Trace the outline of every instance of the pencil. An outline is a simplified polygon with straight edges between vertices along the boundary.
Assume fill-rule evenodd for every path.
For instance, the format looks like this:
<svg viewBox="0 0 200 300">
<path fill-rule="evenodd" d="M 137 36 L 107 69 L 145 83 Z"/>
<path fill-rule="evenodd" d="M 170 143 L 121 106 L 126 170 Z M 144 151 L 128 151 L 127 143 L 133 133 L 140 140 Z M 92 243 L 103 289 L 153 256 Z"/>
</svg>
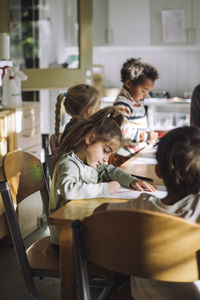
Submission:
<svg viewBox="0 0 200 300">
<path fill-rule="evenodd" d="M 142 176 L 131 174 L 133 176 L 137 178 L 138 179 L 149 181 L 151 181 L 152 183 L 153 179 L 151 178 Z"/>
</svg>

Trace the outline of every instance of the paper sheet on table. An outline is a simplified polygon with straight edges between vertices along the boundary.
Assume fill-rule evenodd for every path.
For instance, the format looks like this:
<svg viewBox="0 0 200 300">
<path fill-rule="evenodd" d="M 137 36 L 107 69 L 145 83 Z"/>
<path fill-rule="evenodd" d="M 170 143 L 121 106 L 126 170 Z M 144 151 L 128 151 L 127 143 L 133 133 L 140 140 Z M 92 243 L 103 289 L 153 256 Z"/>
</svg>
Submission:
<svg viewBox="0 0 200 300">
<path fill-rule="evenodd" d="M 134 159 L 132 163 L 135 164 L 149 164 L 156 165 L 157 162 L 155 158 L 156 147 L 155 147 L 152 145 L 148 145 L 145 149 L 141 151 L 140 155 L 135 160 Z"/>
<path fill-rule="evenodd" d="M 156 148 L 157 147 L 150 146 L 152 147 L 147 146 L 144 150 L 141 151 L 140 156 L 140 157 L 149 158 L 155 158 Z"/>
<path fill-rule="evenodd" d="M 140 157 L 136 158 L 134 161 L 133 159 L 133 164 L 137 164 L 148 165 L 148 164 L 152 165 L 156 165 L 157 163 L 156 159 L 154 158 L 150 158 L 146 157 L 148 158 L 143 157 Z"/>
<path fill-rule="evenodd" d="M 108 198 L 118 198 L 127 199 L 131 199 L 139 197 L 141 193 L 148 193 L 157 197 L 158 198 L 163 198 L 167 195 L 166 188 L 163 186 L 155 186 L 157 189 L 158 190 L 154 192 L 142 191 L 143 192 L 121 187 L 119 190 L 116 194 L 108 196 L 110 197 Z"/>
</svg>

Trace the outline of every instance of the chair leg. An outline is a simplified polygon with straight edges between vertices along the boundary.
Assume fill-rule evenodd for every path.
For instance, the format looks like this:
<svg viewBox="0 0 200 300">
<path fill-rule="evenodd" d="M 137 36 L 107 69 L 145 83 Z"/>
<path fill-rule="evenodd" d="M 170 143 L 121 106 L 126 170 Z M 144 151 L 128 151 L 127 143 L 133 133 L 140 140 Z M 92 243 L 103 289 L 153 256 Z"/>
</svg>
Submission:
<svg viewBox="0 0 200 300">
<path fill-rule="evenodd" d="M 81 221 L 77 220 L 73 222 L 72 226 L 75 255 L 75 262 L 77 278 L 77 283 L 79 295 L 81 299 L 82 300 L 91 300 L 91 298 L 89 286 L 89 281 L 87 267 L 87 262 L 84 253 L 84 249 L 82 248 L 81 237 L 82 224 Z"/>
<path fill-rule="evenodd" d="M 124 275 L 116 273 L 111 281 L 109 281 L 107 285 L 102 292 L 98 298 L 98 300 L 106 300 L 110 298 L 113 293 L 113 292 L 117 290 L 117 288 L 123 284 L 124 283 L 129 281 L 129 276 Z"/>
<path fill-rule="evenodd" d="M 25 284 L 28 294 L 28 299 L 31 300 L 36 300 L 38 299 L 36 291 L 28 261 L 25 251 L 26 251 L 24 245 L 20 232 L 20 230 L 15 211 L 14 210 L 14 206 L 9 188 L 7 182 L 0 182 L 0 189 L 3 201 L 6 211 L 6 215 L 8 224 L 13 242 L 21 270 Z M 15 230 L 12 229 L 15 228 Z"/>
</svg>

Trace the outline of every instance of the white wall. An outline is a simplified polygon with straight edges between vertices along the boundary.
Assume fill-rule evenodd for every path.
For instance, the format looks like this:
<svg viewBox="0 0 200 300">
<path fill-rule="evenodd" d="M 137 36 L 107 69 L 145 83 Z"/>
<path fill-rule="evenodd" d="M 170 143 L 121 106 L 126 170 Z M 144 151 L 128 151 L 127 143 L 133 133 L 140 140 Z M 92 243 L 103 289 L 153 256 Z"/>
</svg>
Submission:
<svg viewBox="0 0 200 300">
<path fill-rule="evenodd" d="M 131 57 L 139 57 L 153 64 L 157 67 L 161 77 L 156 82 L 155 89 L 163 89 L 169 91 L 172 96 L 182 97 L 186 91 L 191 93 L 194 88 L 200 81 L 200 0 L 112 0 L 108 0 L 108 29 L 111 30 L 109 45 L 102 44 L 98 43 L 94 44 L 93 53 L 93 64 L 102 64 L 104 67 L 104 83 L 105 87 L 120 87 L 120 70 L 124 61 Z M 161 9 L 184 9 L 186 25 L 187 39 L 184 44 L 164 44 L 162 36 Z M 94 12 L 97 8 L 96 4 L 100 5 L 100 0 L 94 0 Z M 194 28 L 192 38 L 190 28 Z M 94 31 L 96 21 L 94 18 Z M 98 6 L 99 11 L 102 15 L 102 10 L 100 11 Z"/>
<path fill-rule="evenodd" d="M 184 92 L 191 92 L 200 81 L 200 47 L 155 47 L 151 46 L 147 47 L 93 47 L 93 62 L 104 65 L 104 87 L 121 87 L 120 76 L 120 70 L 124 61 L 131 57 L 141 57 L 142 59 L 151 63 L 157 67 L 160 75 L 160 79 L 156 80 L 154 89 L 163 89 L 169 91 L 172 97 L 173 96 L 183 97 Z"/>
</svg>

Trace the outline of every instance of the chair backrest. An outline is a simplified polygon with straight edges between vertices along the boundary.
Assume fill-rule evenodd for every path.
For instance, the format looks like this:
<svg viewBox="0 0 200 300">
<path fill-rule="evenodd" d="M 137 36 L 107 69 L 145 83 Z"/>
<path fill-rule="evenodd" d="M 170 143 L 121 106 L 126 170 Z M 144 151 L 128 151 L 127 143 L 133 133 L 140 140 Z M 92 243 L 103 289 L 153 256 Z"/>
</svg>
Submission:
<svg viewBox="0 0 200 300">
<path fill-rule="evenodd" d="M 17 205 L 27 197 L 35 192 L 40 191 L 43 203 L 46 216 L 48 217 L 49 193 L 42 166 L 40 160 L 31 154 L 20 150 L 15 150 L 6 154 L 3 163 L 3 168 L 6 180 L 7 180 L 12 197 L 12 198 L 16 205 Z"/>
<path fill-rule="evenodd" d="M 56 147 L 58 146 L 56 140 L 57 138 L 55 133 L 51 135 L 49 141 L 50 146 L 51 154 L 54 154 Z M 58 144 L 60 142 L 61 134 L 60 132 L 58 139 Z"/>
<path fill-rule="evenodd" d="M 17 256 L 28 294 L 28 299 L 38 299 L 36 290 L 32 276 L 36 276 L 40 277 L 44 276 L 59 277 L 59 264 L 58 257 L 52 247 L 50 241 L 49 236 L 46 236 L 36 241 L 26 250 L 22 236 L 17 216 L 17 207 L 24 199 L 37 191 L 40 191 L 46 215 L 48 216 L 49 193 L 40 160 L 32 155 L 23 151 L 16 150 L 8 153 L 5 157 L 3 163 L 3 168 L 6 181 L 0 183 L 0 189 L 5 209 L 8 224 Z M 36 199 L 34 198 L 28 198 L 31 199 Z"/>
<path fill-rule="evenodd" d="M 47 180 L 50 176 L 50 180 L 52 178 L 53 174 L 53 157 L 51 153 L 50 155 L 46 156 L 45 162 L 46 164 L 46 174 Z"/>
<path fill-rule="evenodd" d="M 200 278 L 200 225 L 184 220 L 184 219 L 163 213 L 146 211 L 116 211 L 112 211 L 100 212 L 84 219 L 80 226 L 81 228 L 79 233 L 81 236 L 83 245 L 86 250 L 88 260 L 100 266 L 115 272 L 140 277 L 157 280 L 183 282 L 192 282 Z M 75 240 L 75 245 L 77 240 L 76 235 L 77 227 L 75 222 L 73 229 Z"/>
<path fill-rule="evenodd" d="M 57 146 L 56 141 L 56 135 L 55 133 L 51 135 L 49 141 L 51 153 L 50 155 L 46 156 L 45 160 L 46 162 L 47 176 L 50 176 L 50 180 L 52 178 L 53 174 L 53 155 L 55 152 Z M 60 132 L 59 136 L 58 141 L 59 143 L 62 134 Z"/>
</svg>

